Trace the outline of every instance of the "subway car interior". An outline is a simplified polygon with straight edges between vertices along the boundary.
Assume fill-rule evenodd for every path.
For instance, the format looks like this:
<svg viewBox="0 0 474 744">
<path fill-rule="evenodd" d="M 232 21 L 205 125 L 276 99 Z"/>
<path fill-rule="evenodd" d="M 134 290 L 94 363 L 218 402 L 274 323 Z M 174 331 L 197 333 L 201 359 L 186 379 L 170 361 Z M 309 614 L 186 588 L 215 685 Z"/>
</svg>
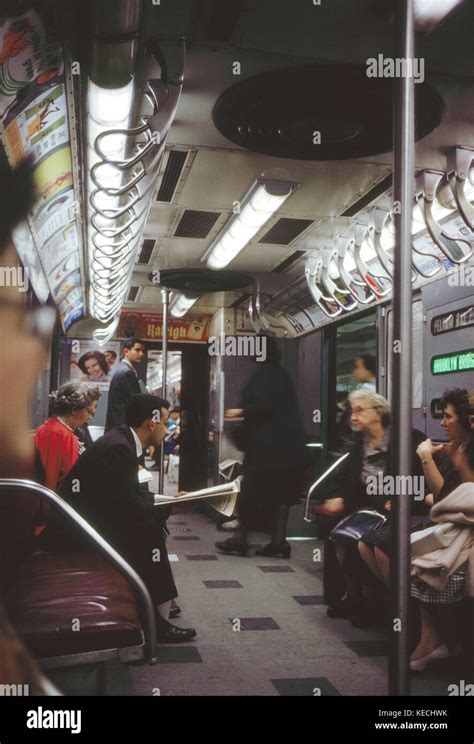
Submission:
<svg viewBox="0 0 474 744">
<path fill-rule="evenodd" d="M 474 696 L 474 148 L 473 5 L 467 0 L 295 0 L 82 0 L 2 0 L 0 8 L 0 320 L 2 344 L 0 499 L 0 694 L 51 696 Z"/>
</svg>

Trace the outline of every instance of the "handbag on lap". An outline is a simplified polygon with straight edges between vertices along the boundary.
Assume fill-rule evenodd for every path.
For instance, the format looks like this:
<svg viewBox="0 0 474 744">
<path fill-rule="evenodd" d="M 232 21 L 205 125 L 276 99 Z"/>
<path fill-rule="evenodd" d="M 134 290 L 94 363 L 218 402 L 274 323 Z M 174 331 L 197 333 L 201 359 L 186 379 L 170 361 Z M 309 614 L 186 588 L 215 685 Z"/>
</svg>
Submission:
<svg viewBox="0 0 474 744">
<path fill-rule="evenodd" d="M 387 517 L 375 510 L 365 509 L 361 509 L 349 515 L 341 520 L 333 529 L 328 536 L 332 541 L 341 543 L 360 540 L 365 535 L 374 531 L 383 525 L 387 521 Z"/>
</svg>

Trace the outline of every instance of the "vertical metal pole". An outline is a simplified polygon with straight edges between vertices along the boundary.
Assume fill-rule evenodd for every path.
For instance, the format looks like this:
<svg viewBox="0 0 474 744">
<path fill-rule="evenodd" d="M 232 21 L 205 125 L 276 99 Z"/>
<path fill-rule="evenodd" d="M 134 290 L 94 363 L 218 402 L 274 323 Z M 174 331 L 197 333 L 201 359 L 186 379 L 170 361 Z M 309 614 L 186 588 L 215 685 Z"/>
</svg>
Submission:
<svg viewBox="0 0 474 744">
<path fill-rule="evenodd" d="M 394 79 L 393 133 L 394 143 L 394 200 L 399 208 L 394 210 L 396 239 L 395 248 L 395 272 L 393 297 L 392 402 L 393 419 L 392 430 L 392 462 L 394 475 L 411 475 L 411 450 L 412 328 L 411 254 L 412 250 L 411 227 L 414 187 L 414 81 L 411 75 Z M 394 621 L 389 668 L 389 692 L 393 695 L 408 695 L 410 690 L 409 665 L 409 632 L 410 550 L 409 541 L 410 495 L 399 493 L 393 500 L 394 532 L 394 555 L 391 564 L 392 570 L 391 581 L 394 603 Z M 397 0 L 395 15 L 395 57 L 408 61 L 414 58 L 414 31 L 413 0 Z"/>
<path fill-rule="evenodd" d="M 167 370 L 168 362 L 167 358 L 168 344 L 168 317 L 169 295 L 169 291 L 165 289 L 161 289 L 162 303 L 162 312 L 163 316 L 162 325 L 162 386 L 161 397 L 166 400 L 167 392 Z M 164 445 L 162 441 L 161 445 L 160 458 L 159 483 L 159 493 L 163 495 L 164 481 Z"/>
</svg>

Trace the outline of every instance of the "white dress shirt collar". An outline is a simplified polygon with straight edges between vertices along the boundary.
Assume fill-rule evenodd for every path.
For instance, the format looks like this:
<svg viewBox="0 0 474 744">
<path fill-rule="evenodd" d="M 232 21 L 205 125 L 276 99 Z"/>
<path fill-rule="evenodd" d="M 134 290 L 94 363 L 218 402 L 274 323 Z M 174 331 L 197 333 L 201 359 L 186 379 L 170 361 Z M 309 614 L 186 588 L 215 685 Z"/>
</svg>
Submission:
<svg viewBox="0 0 474 744">
<path fill-rule="evenodd" d="M 137 456 L 137 458 L 141 457 L 141 456 L 143 452 L 143 448 L 140 440 L 133 428 L 129 427 L 134 439 L 136 448 Z"/>
</svg>

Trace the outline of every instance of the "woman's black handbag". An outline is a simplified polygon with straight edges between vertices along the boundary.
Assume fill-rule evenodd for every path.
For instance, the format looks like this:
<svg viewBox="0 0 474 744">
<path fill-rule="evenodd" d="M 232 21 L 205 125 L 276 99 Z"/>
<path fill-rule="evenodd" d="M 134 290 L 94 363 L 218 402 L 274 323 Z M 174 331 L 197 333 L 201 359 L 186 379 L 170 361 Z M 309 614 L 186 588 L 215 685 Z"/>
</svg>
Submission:
<svg viewBox="0 0 474 744">
<path fill-rule="evenodd" d="M 374 531 L 383 525 L 387 521 L 387 517 L 375 510 L 363 509 L 355 512 L 342 519 L 333 529 L 328 536 L 332 541 L 341 543 L 360 540 L 365 535 Z"/>
</svg>

